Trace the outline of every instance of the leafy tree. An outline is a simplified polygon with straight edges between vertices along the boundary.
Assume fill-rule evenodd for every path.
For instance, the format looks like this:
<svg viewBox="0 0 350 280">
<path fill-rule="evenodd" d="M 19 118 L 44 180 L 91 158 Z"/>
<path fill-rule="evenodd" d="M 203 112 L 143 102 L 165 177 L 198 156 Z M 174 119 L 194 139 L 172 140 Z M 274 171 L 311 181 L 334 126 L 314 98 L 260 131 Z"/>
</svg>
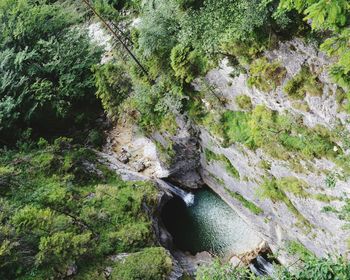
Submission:
<svg viewBox="0 0 350 280">
<path fill-rule="evenodd" d="M 117 116 L 119 111 L 119 106 L 126 98 L 130 94 L 132 85 L 130 79 L 126 73 L 124 68 L 116 63 L 109 63 L 105 64 L 94 67 L 94 73 L 97 91 L 96 94 L 98 98 L 100 98 L 104 109 L 108 114 L 112 118 Z"/>
<path fill-rule="evenodd" d="M 271 11 L 276 10 L 275 1 L 262 1 L 258 0 L 250 1 L 238 0 L 240 1 L 230 0 L 222 0 L 218 1 L 212 0 L 205 0 L 202 7 L 196 11 L 189 11 L 184 17 L 181 23 L 182 30 L 180 36 L 180 41 L 185 43 L 191 42 L 194 47 L 205 50 L 208 53 L 214 54 L 220 52 L 223 42 L 227 45 L 231 45 L 234 52 L 234 45 L 239 43 L 244 45 L 245 48 L 249 49 L 255 41 L 262 45 L 267 41 L 272 32 L 282 29 L 276 21 L 271 16 Z M 284 13 L 282 16 L 287 17 Z"/>
<path fill-rule="evenodd" d="M 304 1 L 296 0 L 280 0 L 280 9 L 295 9 L 305 14 L 306 15 L 305 20 L 311 20 L 312 27 L 315 29 L 326 29 L 337 30 L 344 26 L 348 23 L 348 14 L 350 10 L 350 6 L 348 0 L 308 0 Z"/>
<path fill-rule="evenodd" d="M 0 4 L 0 27 L 1 31 L 0 40 L 0 133 L 4 136 L 4 140 L 16 139 L 24 128 L 33 127 L 37 131 L 50 131 L 61 127 L 69 122 L 80 125 L 88 119 L 87 111 L 94 112 L 98 106 L 94 94 L 95 89 L 91 70 L 91 66 L 99 62 L 101 51 L 98 47 L 92 45 L 82 27 L 75 26 L 79 21 L 73 8 L 59 2 L 53 3 L 46 1 L 35 2 L 30 0 L 16 1 L 3 0 Z"/>
<path fill-rule="evenodd" d="M 197 51 L 190 48 L 190 47 L 179 44 L 172 49 L 171 54 L 171 65 L 175 73 L 175 76 L 188 83 L 192 82 L 194 78 L 204 74 L 206 69 L 206 64 L 205 57 L 203 60 L 203 54 L 201 54 Z"/>
<path fill-rule="evenodd" d="M 138 46 L 138 51 L 142 56 L 144 58 L 152 76 L 156 76 L 160 74 L 160 69 L 165 70 L 170 69 L 170 55 L 172 48 L 176 45 L 179 28 L 179 20 L 176 12 L 178 8 L 174 1 L 159 1 L 155 1 L 155 7 L 149 7 L 143 14 L 139 28 L 139 32 L 137 44 Z"/>
<path fill-rule="evenodd" d="M 98 163 L 95 155 L 92 151 L 78 147 L 72 147 L 69 139 L 60 138 L 52 145 L 44 144 L 41 139 L 41 150 L 33 150 L 23 154 L 10 152 L 1 154 L 0 159 L 0 180 L 3 174 L 11 173 L 19 183 L 11 187 L 0 200 L 0 279 L 14 279 L 34 277 L 34 279 L 63 278 L 71 266 L 77 266 L 78 273 L 87 266 L 97 267 L 106 261 L 107 255 L 123 252 L 134 252 L 154 244 L 151 222 L 143 207 L 147 204 L 149 211 L 153 211 L 157 199 L 155 190 L 151 184 L 139 182 L 128 183 L 115 176 L 107 167 Z"/>
</svg>

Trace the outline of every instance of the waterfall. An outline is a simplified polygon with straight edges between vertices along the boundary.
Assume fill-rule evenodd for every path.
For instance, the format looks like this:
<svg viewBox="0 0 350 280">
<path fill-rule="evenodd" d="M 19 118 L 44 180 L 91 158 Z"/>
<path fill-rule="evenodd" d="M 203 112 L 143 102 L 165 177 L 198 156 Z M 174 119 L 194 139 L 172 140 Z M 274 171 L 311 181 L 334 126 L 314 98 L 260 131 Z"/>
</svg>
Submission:
<svg viewBox="0 0 350 280">
<path fill-rule="evenodd" d="M 185 191 L 180 188 L 173 185 L 172 184 L 159 179 L 157 180 L 160 186 L 168 190 L 172 193 L 178 196 L 184 201 L 187 206 L 189 206 L 193 205 L 194 201 L 194 196 L 192 193 L 188 192 Z"/>
<path fill-rule="evenodd" d="M 275 271 L 273 265 L 269 262 L 262 256 L 258 255 L 254 262 L 249 265 L 251 266 L 249 266 L 251 270 L 255 275 L 260 276 L 268 275 L 273 279 L 274 279 Z"/>
<path fill-rule="evenodd" d="M 263 257 L 261 256 L 257 256 L 257 261 L 260 266 L 264 270 L 267 275 L 272 276 L 275 272 L 273 265 L 269 262 Z"/>
<path fill-rule="evenodd" d="M 252 264 L 250 264 L 249 267 L 252 272 L 256 275 L 259 276 L 263 276 L 264 274 Z"/>
</svg>

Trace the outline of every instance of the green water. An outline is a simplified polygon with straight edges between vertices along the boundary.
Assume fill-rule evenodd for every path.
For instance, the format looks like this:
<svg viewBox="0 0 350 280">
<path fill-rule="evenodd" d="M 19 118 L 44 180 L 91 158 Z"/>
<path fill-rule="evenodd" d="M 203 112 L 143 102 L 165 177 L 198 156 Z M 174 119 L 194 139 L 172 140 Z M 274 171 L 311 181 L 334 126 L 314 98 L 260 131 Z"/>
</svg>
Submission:
<svg viewBox="0 0 350 280">
<path fill-rule="evenodd" d="M 253 248 L 260 240 L 256 235 L 240 217 L 217 195 L 208 189 L 201 189 L 195 193 L 194 204 L 188 207 L 181 199 L 177 197 L 169 201 L 164 207 L 162 213 L 162 219 L 167 229 L 173 237 L 175 246 L 179 249 L 184 251 L 188 251 L 193 254 L 203 251 L 208 251 L 220 256 L 233 253 L 241 253 Z"/>
</svg>

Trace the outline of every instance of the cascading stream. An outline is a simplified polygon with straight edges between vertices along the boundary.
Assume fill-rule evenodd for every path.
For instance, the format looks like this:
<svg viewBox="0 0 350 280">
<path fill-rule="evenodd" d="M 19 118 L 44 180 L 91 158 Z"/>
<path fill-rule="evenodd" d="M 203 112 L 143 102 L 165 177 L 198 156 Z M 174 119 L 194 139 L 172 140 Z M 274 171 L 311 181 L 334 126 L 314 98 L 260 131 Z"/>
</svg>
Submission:
<svg viewBox="0 0 350 280">
<path fill-rule="evenodd" d="M 275 274 L 275 270 L 272 264 L 263 256 L 259 255 L 249 266 L 250 269 L 255 275 L 260 276 L 268 275 L 269 276 L 273 279 L 276 279 Z"/>
<path fill-rule="evenodd" d="M 168 182 L 158 179 L 158 183 L 164 188 L 168 190 L 179 197 L 184 201 L 187 206 L 191 206 L 194 202 L 194 196 L 192 193 L 188 192 L 187 192 L 172 184 Z"/>
</svg>

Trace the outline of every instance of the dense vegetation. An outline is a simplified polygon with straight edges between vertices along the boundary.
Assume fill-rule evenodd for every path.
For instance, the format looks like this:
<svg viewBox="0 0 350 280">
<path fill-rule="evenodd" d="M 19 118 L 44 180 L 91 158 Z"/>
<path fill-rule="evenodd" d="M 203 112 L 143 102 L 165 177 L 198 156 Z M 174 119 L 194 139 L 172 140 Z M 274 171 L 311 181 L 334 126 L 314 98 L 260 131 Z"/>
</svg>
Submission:
<svg viewBox="0 0 350 280">
<path fill-rule="evenodd" d="M 226 57 L 233 68 L 232 77 L 244 73 L 249 76 L 248 85 L 264 92 L 272 92 L 283 83 L 287 70 L 277 61 L 269 61 L 262 52 L 275 48 L 278 42 L 298 36 L 328 54 L 334 62 L 328 71 L 334 82 L 338 84 L 339 101 L 350 97 L 350 5 L 348 0 L 166 0 L 143 1 L 137 0 L 90 0 L 98 13 L 124 31 L 118 33 L 137 60 L 131 58 L 120 43 L 114 43 L 113 59 L 105 64 L 99 64 L 103 50 L 88 37 L 85 23 L 93 16 L 81 2 L 57 0 L 0 0 L 0 279 L 60 279 L 66 277 L 81 279 L 105 279 L 106 267 L 112 267 L 110 279 L 164 279 L 172 269 L 171 259 L 165 250 L 157 246 L 149 217 L 155 205 L 157 192 L 152 184 L 143 182 L 124 182 L 98 161 L 95 153 L 85 145 L 102 145 L 101 127 L 95 123 L 104 110 L 113 122 L 123 113 L 150 135 L 158 130 L 170 144 L 157 143 L 169 160 L 174 154 L 170 140 L 177 130 L 176 115 L 180 113 L 208 129 L 224 146 L 240 143 L 253 150 L 260 148 L 273 157 L 288 161 L 296 172 L 301 172 L 301 161 L 324 158 L 334 161 L 346 174 L 350 173 L 349 157 L 344 151 L 348 144 L 344 135 L 319 126 L 310 129 L 300 119 L 288 114 L 275 112 L 262 105 L 254 107 L 250 98 L 243 93 L 235 99 L 240 111 L 216 111 L 224 101 L 216 97 L 214 91 L 199 78 Z M 280 268 L 281 279 L 350 279 L 350 266 L 342 259 L 317 259 L 307 254 L 302 267 L 293 273 Z M 260 197 L 284 203 L 304 225 L 309 226 L 288 198 L 287 193 L 302 197 L 310 197 L 306 183 L 291 177 L 278 179 L 267 177 L 261 186 Z M 307 94 L 317 96 L 322 94 L 322 84 L 309 68 L 305 67 L 284 85 L 284 93 L 294 101 L 302 101 Z M 255 279 L 247 270 L 215 264 L 200 271 L 197 279 Z M 206 154 L 208 161 L 218 161 L 234 179 L 240 179 L 239 172 L 225 155 L 218 155 L 207 149 Z M 238 193 L 230 191 L 231 196 L 256 215 L 263 214 L 261 209 Z M 350 200 L 340 210 L 325 206 L 324 211 L 334 212 L 343 220 L 350 222 Z M 334 174 L 328 174 L 326 187 L 335 187 Z M 314 199 L 326 201 L 336 198 L 313 194 Z M 200 83 L 200 92 L 193 90 L 193 81 Z M 119 253 L 129 253 L 117 260 L 112 257 Z M 212 101 L 208 109 L 203 99 Z"/>
<path fill-rule="evenodd" d="M 56 134 L 61 131 L 66 134 L 74 127 L 81 129 L 96 119 L 96 114 L 100 111 L 99 104 L 94 96 L 95 92 L 94 79 L 91 73 L 91 67 L 99 62 L 102 49 L 92 44 L 85 31 L 77 25 L 81 20 L 75 7 L 66 2 L 61 4 L 54 1 L 21 1 L 1 0 L 0 5 L 0 77 L 0 124 L 1 144 L 10 145 L 18 139 L 31 132 L 35 135 L 52 133 Z"/>
<path fill-rule="evenodd" d="M 52 146 L 42 139 L 37 148 L 30 151 L 10 152 L 3 152 L 0 159 L 1 213 L 0 235 L 1 239 L 0 262 L 0 279 L 36 279 L 61 278 L 75 267 L 79 272 L 79 279 L 93 279 L 93 275 L 103 274 L 104 266 L 113 266 L 113 262 L 105 257 L 122 252 L 134 252 L 155 244 L 149 216 L 152 212 L 147 212 L 145 206 L 152 211 L 157 201 L 157 191 L 152 184 L 144 182 L 124 182 L 105 166 L 97 161 L 95 153 L 88 149 L 72 145 L 70 139 L 60 138 Z M 163 263 L 167 269 L 160 270 L 153 279 L 162 279 L 161 275 L 168 273 L 170 262 L 161 248 L 142 251 L 142 256 L 153 260 L 155 252 L 164 256 L 157 264 L 155 269 L 161 269 Z M 137 275 L 147 277 L 149 271 L 140 271 Z M 119 274 L 124 273 L 117 262 Z M 125 274 L 135 272 L 126 272 L 131 269 L 126 267 Z M 135 277 L 122 279 L 139 279 Z"/>
<path fill-rule="evenodd" d="M 302 268 L 294 268 L 293 272 L 290 271 L 281 267 L 276 267 L 276 275 L 272 278 L 267 276 L 265 277 L 257 277 L 249 270 L 245 268 L 234 268 L 229 265 L 221 265 L 218 261 L 209 267 L 204 267 L 199 270 L 197 278 L 199 280 L 221 280 L 244 279 L 263 279 L 268 280 L 272 279 L 299 280 L 313 280 L 317 279 L 321 280 L 332 279 L 343 279 L 341 280 L 349 279 L 350 275 L 350 264 L 345 260 L 341 258 L 335 259 L 325 259 L 327 258 L 318 259 L 313 256 L 309 256 L 303 259 L 304 262 Z"/>
</svg>

